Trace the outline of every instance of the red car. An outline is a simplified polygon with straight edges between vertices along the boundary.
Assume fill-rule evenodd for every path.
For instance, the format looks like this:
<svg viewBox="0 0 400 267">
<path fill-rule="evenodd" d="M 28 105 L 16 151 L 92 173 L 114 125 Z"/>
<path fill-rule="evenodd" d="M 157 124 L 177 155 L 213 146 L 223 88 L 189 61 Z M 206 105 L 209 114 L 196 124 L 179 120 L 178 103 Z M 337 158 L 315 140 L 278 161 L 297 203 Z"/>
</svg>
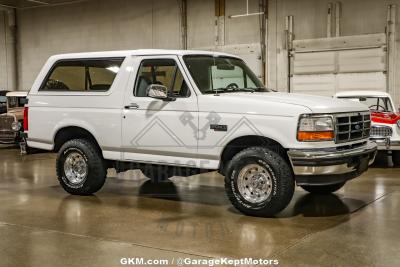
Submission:
<svg viewBox="0 0 400 267">
<path fill-rule="evenodd" d="M 400 115 L 399 110 L 395 108 L 391 95 L 385 92 L 369 91 L 349 91 L 336 94 L 335 97 L 363 103 L 368 106 L 371 111 L 371 140 L 375 141 L 378 145 L 378 149 L 382 152 L 391 151 L 393 162 L 395 166 L 400 166 Z"/>
</svg>

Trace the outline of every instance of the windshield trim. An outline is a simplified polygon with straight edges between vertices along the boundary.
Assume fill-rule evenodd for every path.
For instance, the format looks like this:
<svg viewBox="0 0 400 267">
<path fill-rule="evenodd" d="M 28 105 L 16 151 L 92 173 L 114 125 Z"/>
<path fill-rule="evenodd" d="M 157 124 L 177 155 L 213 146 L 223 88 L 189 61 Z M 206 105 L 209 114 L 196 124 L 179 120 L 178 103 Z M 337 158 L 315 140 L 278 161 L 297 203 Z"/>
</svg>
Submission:
<svg viewBox="0 0 400 267">
<path fill-rule="evenodd" d="M 385 101 L 385 105 L 388 106 L 384 108 L 387 110 L 380 110 L 372 109 L 368 106 L 368 109 L 369 107 L 370 111 L 379 112 L 387 112 L 391 113 L 396 112 L 395 106 L 394 105 L 390 96 L 380 96 L 362 95 L 357 95 L 353 96 L 340 96 L 337 98 L 342 99 L 351 100 L 349 99 L 356 100 L 362 98 L 377 99 Z M 364 104 L 363 102 L 359 101 L 359 103 Z M 392 109 L 390 110 L 387 109 Z"/>
</svg>

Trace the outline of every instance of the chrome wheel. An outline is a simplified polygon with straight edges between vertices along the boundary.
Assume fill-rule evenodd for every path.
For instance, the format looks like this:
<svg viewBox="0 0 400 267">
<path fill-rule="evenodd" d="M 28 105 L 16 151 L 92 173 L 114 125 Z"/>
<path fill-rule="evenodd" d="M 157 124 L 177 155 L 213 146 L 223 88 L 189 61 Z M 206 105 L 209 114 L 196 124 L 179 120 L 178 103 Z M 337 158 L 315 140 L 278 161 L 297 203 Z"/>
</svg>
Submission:
<svg viewBox="0 0 400 267">
<path fill-rule="evenodd" d="M 65 160 L 64 165 L 64 172 L 67 179 L 69 183 L 73 185 L 77 185 L 81 184 L 86 180 L 88 172 L 88 166 L 85 160 L 81 154 L 74 152 L 69 154 Z"/>
<path fill-rule="evenodd" d="M 272 190 L 272 179 L 271 175 L 268 170 L 261 166 L 257 164 L 250 164 L 243 167 L 239 173 L 237 180 L 238 190 L 242 197 L 247 201 L 253 203 L 260 203 L 268 199 L 271 194 Z"/>
</svg>

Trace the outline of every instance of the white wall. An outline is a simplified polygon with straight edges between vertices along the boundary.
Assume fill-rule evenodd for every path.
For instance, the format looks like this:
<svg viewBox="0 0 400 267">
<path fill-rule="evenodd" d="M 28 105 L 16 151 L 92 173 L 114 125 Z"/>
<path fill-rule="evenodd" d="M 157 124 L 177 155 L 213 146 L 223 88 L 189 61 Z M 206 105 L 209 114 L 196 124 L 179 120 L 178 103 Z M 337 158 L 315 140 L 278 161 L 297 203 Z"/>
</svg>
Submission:
<svg viewBox="0 0 400 267">
<path fill-rule="evenodd" d="M 337 2 L 333 0 L 269 0 L 268 39 L 268 86 L 283 91 L 287 91 L 287 52 L 284 48 L 285 24 L 285 17 L 290 15 L 294 16 L 294 39 L 310 39 L 327 37 L 327 8 L 329 2 Z M 357 35 L 375 33 L 381 33 L 385 32 L 387 9 L 388 5 L 393 4 L 397 4 L 396 36 L 400 38 L 400 0 L 341 0 L 342 7 L 341 18 L 341 36 Z M 396 41 L 396 77 L 400 77 L 400 46 L 398 41 Z M 396 85 L 394 90 L 400 90 Z M 396 101 L 400 104 L 400 98 Z"/>
<path fill-rule="evenodd" d="M 49 56 L 59 53 L 108 50 L 116 50 L 146 48 L 180 48 L 179 10 L 175 0 L 152 1 L 146 0 L 118 0 L 110 1 L 104 0 L 102 1 L 88 1 L 76 4 L 22 10 L 18 11 L 19 41 L 19 73 L 20 89 L 25 90 L 29 89 L 40 68 Z"/>
<path fill-rule="evenodd" d="M 181 48 L 181 33 L 180 14 L 178 0 L 93 0 L 73 4 L 18 10 L 18 58 L 19 90 L 28 90 L 41 67 L 48 57 L 58 53 L 146 48 L 158 48 L 177 49 Z M 214 17 L 215 13 L 214 0 L 188 0 L 188 48 L 214 46 Z M 236 19 L 234 20 L 226 19 L 226 44 L 242 44 L 259 42 L 259 27 L 258 16 L 253 17 Z M 226 2 L 227 14 L 245 13 L 245 0 L 230 0 Z M 250 0 L 251 11 L 258 11 L 258 0 Z"/>
<path fill-rule="evenodd" d="M 5 37 L 6 39 L 5 32 L 5 26 L 6 28 L 5 21 L 5 13 L 1 11 L 0 12 L 0 90 L 3 90 L 7 88 L 7 63 L 6 44 Z"/>
</svg>

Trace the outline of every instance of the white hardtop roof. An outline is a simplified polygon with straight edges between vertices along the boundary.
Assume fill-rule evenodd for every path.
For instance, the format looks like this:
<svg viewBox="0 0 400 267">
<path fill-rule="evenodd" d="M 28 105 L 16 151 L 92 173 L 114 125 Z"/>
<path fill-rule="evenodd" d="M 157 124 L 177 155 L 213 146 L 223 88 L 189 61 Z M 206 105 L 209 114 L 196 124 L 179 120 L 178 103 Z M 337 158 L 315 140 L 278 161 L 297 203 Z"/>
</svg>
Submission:
<svg viewBox="0 0 400 267">
<path fill-rule="evenodd" d="M 225 53 L 211 51 L 183 50 L 178 50 L 156 49 L 139 49 L 137 50 L 110 51 L 92 52 L 77 53 L 61 54 L 55 55 L 50 58 L 57 60 L 63 59 L 84 58 L 91 58 L 112 57 L 116 57 L 139 56 L 143 56 L 164 55 L 176 55 L 180 56 L 187 55 L 199 55 L 222 56 L 226 56 L 240 58 L 237 56 Z"/>
<path fill-rule="evenodd" d="M 341 92 L 336 94 L 335 97 L 362 97 L 360 96 L 367 97 L 367 96 L 374 97 L 390 97 L 390 94 L 386 93 L 388 92 L 378 91 L 370 91 L 366 90 L 364 91 L 361 90 L 357 91 L 351 91 Z"/>
<path fill-rule="evenodd" d="M 27 91 L 12 91 L 14 92 L 9 92 L 5 95 L 8 97 L 27 97 L 28 93 Z"/>
</svg>

